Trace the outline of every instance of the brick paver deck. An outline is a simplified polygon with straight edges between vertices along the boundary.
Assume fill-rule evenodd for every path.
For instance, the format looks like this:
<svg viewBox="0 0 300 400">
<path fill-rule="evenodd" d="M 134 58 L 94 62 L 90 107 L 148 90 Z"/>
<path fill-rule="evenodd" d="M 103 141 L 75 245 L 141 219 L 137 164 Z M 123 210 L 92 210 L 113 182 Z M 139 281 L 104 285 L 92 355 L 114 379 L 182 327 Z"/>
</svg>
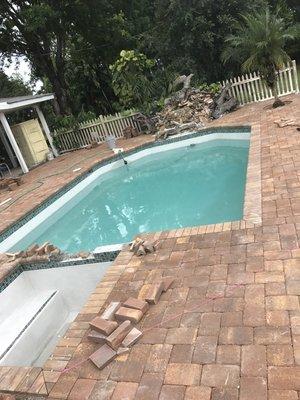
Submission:
<svg viewBox="0 0 300 400">
<path fill-rule="evenodd" d="M 273 120 L 289 117 L 300 120 L 300 96 L 292 96 L 293 103 L 276 110 L 263 109 L 269 102 L 247 106 L 217 121 L 215 125 L 250 124 L 259 131 L 261 162 L 261 222 L 248 225 L 245 221 L 159 233 L 150 236 L 160 240 L 159 251 L 138 259 L 125 249 L 109 269 L 89 300 L 54 351 L 52 358 L 47 361 L 43 368 L 30 383 L 36 393 L 49 393 L 49 399 L 92 400 L 184 400 L 298 400 L 300 396 L 300 245 L 300 134 L 295 127 L 278 128 Z M 98 347 L 86 338 L 88 323 L 109 301 L 124 301 L 130 296 L 141 296 L 147 286 L 165 276 L 176 278 L 171 288 L 162 295 L 158 304 L 152 306 L 138 325 L 145 335 L 134 345 L 129 354 L 121 356 L 101 371 L 85 359 Z M 24 375 L 20 377 L 15 369 L 7 369 L 6 381 L 11 382 L 11 390 L 19 390 L 24 383 Z M 70 369 L 64 373 L 59 372 L 66 367 Z"/>
</svg>

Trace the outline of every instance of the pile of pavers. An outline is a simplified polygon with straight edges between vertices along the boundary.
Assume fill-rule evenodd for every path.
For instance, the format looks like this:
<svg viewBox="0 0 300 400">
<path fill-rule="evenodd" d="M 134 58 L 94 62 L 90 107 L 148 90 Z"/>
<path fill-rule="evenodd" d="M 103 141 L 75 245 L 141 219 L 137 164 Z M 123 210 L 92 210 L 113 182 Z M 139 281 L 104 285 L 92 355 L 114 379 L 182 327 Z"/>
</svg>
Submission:
<svg viewBox="0 0 300 400">
<path fill-rule="evenodd" d="M 101 315 L 94 318 L 90 323 L 91 330 L 88 336 L 89 339 L 101 345 L 101 347 L 88 358 L 100 369 L 106 366 L 118 356 L 129 352 L 131 347 L 140 339 L 143 333 L 133 325 L 138 323 L 149 309 L 150 305 L 157 304 L 162 293 L 167 291 L 175 279 L 167 277 L 156 283 L 152 284 L 145 295 L 144 300 L 131 297 L 127 299 L 124 303 L 118 302 L 111 302 Z"/>
</svg>

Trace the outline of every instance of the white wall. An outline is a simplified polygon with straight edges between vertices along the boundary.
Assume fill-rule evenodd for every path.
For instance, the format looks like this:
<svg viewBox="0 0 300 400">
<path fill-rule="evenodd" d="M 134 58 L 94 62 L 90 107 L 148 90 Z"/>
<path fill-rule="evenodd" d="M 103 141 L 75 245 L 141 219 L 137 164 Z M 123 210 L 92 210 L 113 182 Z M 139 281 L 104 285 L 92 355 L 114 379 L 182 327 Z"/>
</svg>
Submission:
<svg viewBox="0 0 300 400">
<path fill-rule="evenodd" d="M 85 303 L 97 284 L 101 279 L 110 263 L 110 262 L 68 267 L 64 267 L 24 272 L 7 287 L 0 295 L 0 356 L 6 353 L 0 360 L 0 365 L 41 366 L 53 351 L 57 342 L 67 329 L 69 324 L 75 317 Z M 6 352 L 9 345 L 14 342 L 12 348 Z M 29 326 L 21 333 L 24 327 L 30 322 Z M 43 305 L 42 311 L 38 312 Z"/>
</svg>

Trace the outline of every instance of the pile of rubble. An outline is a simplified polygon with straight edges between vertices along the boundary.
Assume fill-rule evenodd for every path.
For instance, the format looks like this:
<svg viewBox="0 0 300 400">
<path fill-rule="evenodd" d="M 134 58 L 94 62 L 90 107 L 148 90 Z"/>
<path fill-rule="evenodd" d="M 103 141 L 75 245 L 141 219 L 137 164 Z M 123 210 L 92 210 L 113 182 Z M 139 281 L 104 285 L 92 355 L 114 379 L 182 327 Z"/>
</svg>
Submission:
<svg viewBox="0 0 300 400">
<path fill-rule="evenodd" d="M 157 243 L 141 239 L 142 238 L 137 237 L 131 244 L 129 248 L 131 252 L 138 256 L 146 255 L 148 253 L 154 253 L 156 249 L 157 245 Z"/>
<path fill-rule="evenodd" d="M 101 345 L 101 347 L 90 355 L 89 359 L 101 370 L 119 355 L 124 354 L 129 352 L 131 347 L 140 339 L 143 333 L 133 325 L 138 323 L 146 313 L 151 305 L 157 304 L 162 293 L 167 291 L 173 283 L 174 279 L 170 277 L 165 277 L 160 281 L 151 285 L 148 289 L 143 298 L 136 298 L 130 297 L 123 303 L 115 301 L 110 303 L 101 316 L 95 317 L 90 323 L 91 330 L 88 335 L 88 339 Z"/>
<path fill-rule="evenodd" d="M 183 131 L 193 131 L 201 128 L 207 125 L 210 120 L 219 118 L 223 115 L 233 110 L 237 107 L 237 101 L 230 93 L 230 86 L 228 85 L 221 89 L 220 93 L 216 95 L 212 92 L 204 91 L 195 88 L 185 87 L 181 90 L 177 92 L 170 98 L 165 101 L 165 107 L 161 112 L 156 114 L 156 128 L 158 131 L 156 134 L 156 139 L 165 138 L 171 135 L 177 134 Z"/>
<path fill-rule="evenodd" d="M 39 262 L 48 261 L 52 259 L 56 259 L 61 258 L 62 254 L 61 250 L 57 247 L 49 242 L 45 242 L 43 245 L 39 246 L 38 244 L 34 244 L 28 247 L 27 250 L 14 253 L 5 253 L 4 256 L 6 256 L 8 262 L 18 261 L 20 265 L 21 264 L 32 262 Z"/>
</svg>

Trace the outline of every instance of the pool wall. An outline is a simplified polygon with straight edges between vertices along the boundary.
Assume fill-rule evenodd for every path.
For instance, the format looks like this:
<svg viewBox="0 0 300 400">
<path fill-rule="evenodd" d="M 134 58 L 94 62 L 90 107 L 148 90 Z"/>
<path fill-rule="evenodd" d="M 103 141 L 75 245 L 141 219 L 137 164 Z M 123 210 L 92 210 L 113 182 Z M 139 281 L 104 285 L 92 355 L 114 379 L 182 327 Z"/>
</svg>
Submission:
<svg viewBox="0 0 300 400">
<path fill-rule="evenodd" d="M 8 251 L 26 235 L 42 224 L 46 230 L 49 223 L 49 218 L 52 214 L 54 219 L 59 218 L 58 210 L 65 206 L 65 212 L 68 203 L 72 198 L 79 202 L 82 197 L 87 195 L 97 183 L 97 178 L 105 173 L 124 166 L 123 160 L 119 156 L 115 156 L 101 163 L 90 172 L 80 177 L 82 179 L 74 186 L 65 191 L 66 188 L 63 189 L 59 198 L 50 200 L 44 203 L 42 208 L 39 207 L 38 216 L 35 210 L 16 224 L 10 228 L 10 235 L 7 236 L 9 229 L 0 235 L 0 252 Z M 122 153 L 128 162 L 132 162 L 153 153 L 157 153 L 166 151 L 189 145 L 193 143 L 202 143 L 214 140 L 249 140 L 250 136 L 250 129 L 246 127 L 243 128 L 239 127 L 239 129 L 221 130 L 202 131 L 184 135 L 164 141 L 160 141 L 141 146 L 133 150 Z M 75 206 L 73 201 L 72 206 Z M 21 226 L 17 227 L 18 223 Z"/>
</svg>

